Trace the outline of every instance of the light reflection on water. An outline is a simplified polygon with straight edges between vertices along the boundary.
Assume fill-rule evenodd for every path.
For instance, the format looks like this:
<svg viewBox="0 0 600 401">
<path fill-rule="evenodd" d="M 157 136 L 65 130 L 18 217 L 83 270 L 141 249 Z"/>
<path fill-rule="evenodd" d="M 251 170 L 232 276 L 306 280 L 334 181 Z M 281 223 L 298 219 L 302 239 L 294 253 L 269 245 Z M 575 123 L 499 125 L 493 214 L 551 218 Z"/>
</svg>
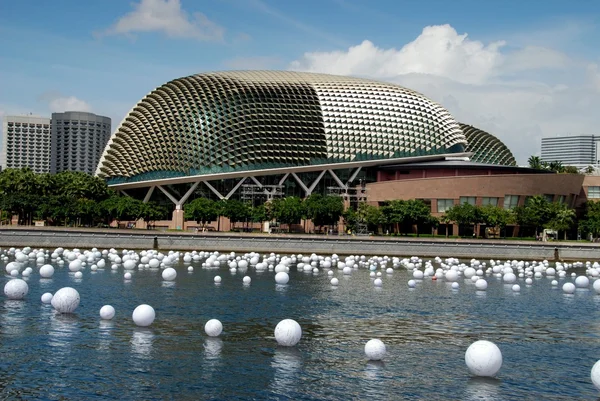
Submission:
<svg viewBox="0 0 600 401">
<path fill-rule="evenodd" d="M 416 289 L 406 287 L 410 277 L 405 270 L 382 276 L 383 287 L 375 288 L 367 270 L 354 270 L 349 277 L 334 269 L 340 285 L 332 287 L 327 273 L 298 272 L 292 266 L 288 285 L 276 285 L 273 271 L 227 273 L 227 268 L 204 270 L 195 262 L 193 274 L 187 274 L 187 265 L 174 266 L 179 271 L 175 282 L 163 282 L 159 269 L 136 271 L 132 281 L 124 282 L 122 270 L 83 271 L 83 279 L 75 281 L 66 268 L 58 269 L 52 279 L 29 278 L 30 292 L 25 301 L 0 302 L 0 342 L 3 351 L 0 361 L 0 398 L 41 399 L 47 398 L 88 399 L 292 399 L 296 400 L 397 399 L 454 399 L 477 400 L 533 399 L 597 399 L 597 393 L 588 379 L 591 366 L 600 356 L 600 297 L 588 289 L 566 296 L 559 287 L 553 289 L 548 278 L 534 280 L 532 287 L 518 280 L 522 292 L 516 293 L 501 281 L 490 277 L 487 291 L 477 291 L 472 282 L 459 280 L 460 288 L 453 291 L 445 281 L 419 280 Z M 464 364 L 464 353 L 469 344 L 478 339 L 493 340 L 503 352 L 504 365 L 497 380 L 472 379 Z M 75 314 L 62 316 L 40 302 L 41 293 L 57 291 L 62 286 L 74 286 L 81 293 L 81 304 Z M 283 318 L 294 318 L 302 325 L 303 337 L 297 348 L 278 348 L 273 337 L 274 326 Z M 158 317 L 150 328 L 136 328 L 131 321 L 131 311 L 142 302 L 154 306 Z M 373 337 L 384 340 L 389 353 L 384 362 L 367 362 L 363 353 L 364 343 Z M 224 333 L 218 338 L 205 337 L 204 323 L 213 317 L 223 321 Z M 99 320 L 99 307 L 109 303 L 117 309 L 112 321 Z M 253 279 L 249 286 L 242 285 L 242 277 L 247 274 Z M 223 277 L 220 286 L 213 283 L 215 274 Z"/>
</svg>

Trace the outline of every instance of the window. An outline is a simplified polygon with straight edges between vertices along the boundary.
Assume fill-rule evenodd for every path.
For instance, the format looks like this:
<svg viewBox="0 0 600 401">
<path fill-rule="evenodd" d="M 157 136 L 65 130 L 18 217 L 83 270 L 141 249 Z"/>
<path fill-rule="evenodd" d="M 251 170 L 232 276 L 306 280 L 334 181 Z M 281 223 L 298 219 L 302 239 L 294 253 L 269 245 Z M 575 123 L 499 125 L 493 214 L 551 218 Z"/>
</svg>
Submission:
<svg viewBox="0 0 600 401">
<path fill-rule="evenodd" d="M 490 205 L 494 206 L 498 206 L 498 202 L 499 198 L 497 197 L 483 197 L 482 200 L 482 206 Z"/>
<path fill-rule="evenodd" d="M 476 197 L 466 196 L 461 196 L 460 199 L 459 204 L 461 205 L 465 203 L 467 203 L 474 206 L 476 202 Z"/>
<path fill-rule="evenodd" d="M 454 204 L 454 200 L 452 199 L 438 199 L 437 202 L 437 209 L 438 213 L 443 213 L 450 209 Z"/>
<path fill-rule="evenodd" d="M 554 195 L 552 194 L 545 194 L 543 195 L 546 200 L 550 203 L 552 203 L 554 200 Z"/>
<path fill-rule="evenodd" d="M 560 195 L 558 199 L 558 203 L 565 203 L 566 201 L 566 196 L 564 195 Z"/>
<path fill-rule="evenodd" d="M 517 207 L 519 200 L 519 196 L 517 195 L 505 195 L 504 200 L 504 209 L 512 209 L 516 207 Z"/>
<path fill-rule="evenodd" d="M 600 199 L 600 186 L 589 186 L 588 189 L 588 199 Z"/>
</svg>

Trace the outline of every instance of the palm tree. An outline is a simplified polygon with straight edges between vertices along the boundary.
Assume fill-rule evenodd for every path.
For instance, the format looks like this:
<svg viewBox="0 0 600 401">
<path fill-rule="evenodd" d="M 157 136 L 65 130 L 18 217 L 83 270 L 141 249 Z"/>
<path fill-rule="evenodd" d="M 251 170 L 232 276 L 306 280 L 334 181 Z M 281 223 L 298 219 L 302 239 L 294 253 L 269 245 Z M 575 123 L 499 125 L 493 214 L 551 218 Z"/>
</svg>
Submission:
<svg viewBox="0 0 600 401">
<path fill-rule="evenodd" d="M 529 157 L 528 162 L 530 168 L 537 169 L 543 169 L 542 161 L 540 157 L 532 155 L 532 156 Z"/>
<path fill-rule="evenodd" d="M 556 211 L 554 218 L 548 223 L 548 227 L 556 231 L 564 231 L 564 240 L 568 239 L 567 238 L 567 231 L 573 224 L 576 214 L 574 210 L 569 208 L 565 206 Z"/>
</svg>

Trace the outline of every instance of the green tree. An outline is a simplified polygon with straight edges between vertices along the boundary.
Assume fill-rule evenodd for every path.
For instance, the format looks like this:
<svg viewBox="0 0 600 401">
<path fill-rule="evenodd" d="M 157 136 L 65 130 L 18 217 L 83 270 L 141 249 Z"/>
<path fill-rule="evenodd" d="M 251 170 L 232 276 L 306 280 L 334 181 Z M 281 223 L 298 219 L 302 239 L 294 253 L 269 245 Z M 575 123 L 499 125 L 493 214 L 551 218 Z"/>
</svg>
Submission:
<svg viewBox="0 0 600 401">
<path fill-rule="evenodd" d="M 552 216 L 545 227 L 556 231 L 563 231 L 565 241 L 567 238 L 567 232 L 572 226 L 576 217 L 575 211 L 566 205 L 562 203 L 553 203 L 551 207 L 551 212 Z"/>
<path fill-rule="evenodd" d="M 244 222 L 251 218 L 251 210 L 250 206 L 246 203 L 235 199 L 231 199 L 224 202 L 223 211 L 223 215 L 229 219 L 232 224 L 232 228 L 234 228 L 236 223 L 240 222 Z"/>
<path fill-rule="evenodd" d="M 517 207 L 514 210 L 516 223 L 521 226 L 534 228 L 536 236 L 537 236 L 540 230 L 551 220 L 553 216 L 551 208 L 551 203 L 544 197 L 540 195 L 537 195 L 530 198 L 526 201 L 525 205 Z"/>
<path fill-rule="evenodd" d="M 303 201 L 304 204 L 305 216 L 312 221 L 314 225 L 322 229 L 323 226 L 332 226 L 337 224 L 344 211 L 343 199 L 338 196 L 323 196 L 319 194 L 313 194 Z"/>
<path fill-rule="evenodd" d="M 280 223 L 288 225 L 288 231 L 291 232 L 291 226 L 300 222 L 300 221 L 305 214 L 305 212 L 302 200 L 299 197 L 292 196 L 284 198 L 272 200 L 272 213 L 274 218 Z"/>
<path fill-rule="evenodd" d="M 591 234 L 593 238 L 597 238 L 600 233 L 600 202 L 588 201 L 585 206 L 585 212 L 584 217 L 580 223 L 581 228 L 587 233 Z"/>
<path fill-rule="evenodd" d="M 595 172 L 595 168 L 591 165 L 590 165 L 585 168 L 585 174 L 593 174 Z"/>
<path fill-rule="evenodd" d="M 541 158 L 539 156 L 535 156 L 533 155 L 529 157 L 528 162 L 529 167 L 535 169 L 544 169 Z"/>
<path fill-rule="evenodd" d="M 577 167 L 573 166 L 564 166 L 563 173 L 568 174 L 581 174 L 581 173 Z"/>
<path fill-rule="evenodd" d="M 394 228 L 394 233 L 399 233 L 401 232 L 400 228 L 402 223 L 406 221 L 408 217 L 408 206 L 407 201 L 403 200 L 393 200 L 391 201 L 387 201 L 385 205 L 381 207 L 381 211 L 384 217 L 387 224 L 391 224 Z"/>
<path fill-rule="evenodd" d="M 421 200 L 417 199 L 413 199 L 415 200 L 410 200 L 405 203 L 406 211 L 405 220 L 410 226 L 414 225 L 416 229 L 417 236 L 419 236 L 419 225 L 428 224 L 435 225 L 438 221 L 431 214 L 430 206 Z"/>
<path fill-rule="evenodd" d="M 195 199 L 184 206 L 185 218 L 187 219 L 191 219 L 204 226 L 210 222 L 217 220 L 221 212 L 219 207 L 216 202 L 210 199 L 201 197 Z"/>
<path fill-rule="evenodd" d="M 251 218 L 253 222 L 262 223 L 266 221 L 270 221 L 273 217 L 272 218 L 270 207 L 270 203 L 266 203 L 264 204 L 258 205 L 252 208 L 251 213 Z"/>
<path fill-rule="evenodd" d="M 451 221 L 460 226 L 473 226 L 473 231 L 476 232 L 475 227 L 478 224 L 482 222 L 482 218 L 481 214 L 480 209 L 475 206 L 468 203 L 464 203 L 461 205 L 453 205 L 450 209 L 446 211 L 445 216 Z"/>
<path fill-rule="evenodd" d="M 487 205 L 479 207 L 481 218 L 481 222 L 487 226 L 498 230 L 499 233 L 502 233 L 506 226 L 513 221 L 513 212 L 504 208 L 492 205 Z"/>
</svg>

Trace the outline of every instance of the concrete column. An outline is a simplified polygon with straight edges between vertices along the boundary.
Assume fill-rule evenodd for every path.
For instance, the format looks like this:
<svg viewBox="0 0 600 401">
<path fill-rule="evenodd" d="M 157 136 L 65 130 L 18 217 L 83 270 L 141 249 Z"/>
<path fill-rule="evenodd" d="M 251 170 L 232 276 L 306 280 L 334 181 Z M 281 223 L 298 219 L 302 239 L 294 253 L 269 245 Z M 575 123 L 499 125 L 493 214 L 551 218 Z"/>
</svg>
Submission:
<svg viewBox="0 0 600 401">
<path fill-rule="evenodd" d="M 181 209 L 181 206 L 177 206 L 175 210 L 173 212 L 171 224 L 170 229 L 180 230 L 184 230 L 184 220 L 185 222 L 184 215 L 184 211 L 185 210 Z"/>
<path fill-rule="evenodd" d="M 136 229 L 147 229 L 147 223 L 142 219 L 140 219 L 136 221 L 135 226 Z"/>
</svg>

